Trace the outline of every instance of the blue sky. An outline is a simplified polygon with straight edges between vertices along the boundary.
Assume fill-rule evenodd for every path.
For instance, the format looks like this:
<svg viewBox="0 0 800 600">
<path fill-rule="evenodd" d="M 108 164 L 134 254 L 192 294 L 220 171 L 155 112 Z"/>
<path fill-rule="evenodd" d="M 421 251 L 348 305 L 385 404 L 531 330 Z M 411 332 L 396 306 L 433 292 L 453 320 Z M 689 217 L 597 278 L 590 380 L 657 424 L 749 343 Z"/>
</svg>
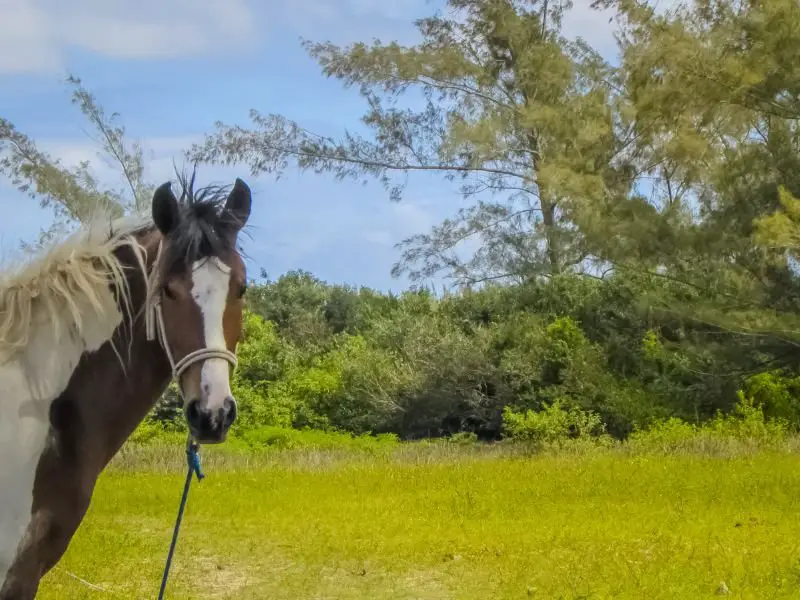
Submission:
<svg viewBox="0 0 800 600">
<path fill-rule="evenodd" d="M 433 13 L 437 4 L 422 0 L 305 0 L 137 0 L 0 0 L 0 114 L 34 139 L 40 147 L 68 164 L 90 159 L 95 176 L 107 184 L 120 184 L 119 175 L 100 160 L 81 113 L 69 103 L 69 90 L 63 82 L 67 72 L 79 76 L 108 112 L 119 112 L 130 137 L 142 142 L 148 157 L 148 177 L 157 184 L 172 177 L 172 159 L 212 130 L 215 120 L 248 125 L 248 110 L 281 114 L 316 132 L 334 135 L 356 126 L 366 106 L 356 91 L 325 77 L 300 46 L 300 37 L 343 44 L 377 38 L 412 44 L 416 39 L 413 19 Z M 364 185 L 291 170 L 278 182 L 271 176 L 251 177 L 245 167 L 220 168 L 204 166 L 198 176 L 204 182 L 232 182 L 237 175 L 249 182 L 255 196 L 249 237 L 243 241 L 251 277 L 263 267 L 273 279 L 291 269 L 306 269 L 326 281 L 397 290 L 407 287 L 407 280 L 391 278 L 390 269 L 400 254 L 393 245 L 412 234 L 424 232 L 463 205 L 453 185 L 434 177 L 412 176 L 402 203 L 390 203 L 387 192 L 375 181 Z M 31 240 L 52 221 L 50 213 L 0 179 L 0 252 L 11 257 L 21 240 Z M 608 17 L 588 9 L 589 0 L 578 0 L 564 27 L 568 36 L 582 36 L 609 57 L 615 51 Z"/>
</svg>

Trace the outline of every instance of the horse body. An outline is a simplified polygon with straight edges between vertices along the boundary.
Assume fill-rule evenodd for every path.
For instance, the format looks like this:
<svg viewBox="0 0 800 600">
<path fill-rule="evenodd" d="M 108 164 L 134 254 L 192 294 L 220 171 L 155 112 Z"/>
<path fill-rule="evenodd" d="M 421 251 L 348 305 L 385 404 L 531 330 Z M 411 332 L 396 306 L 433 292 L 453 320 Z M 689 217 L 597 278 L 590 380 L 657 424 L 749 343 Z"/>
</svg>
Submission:
<svg viewBox="0 0 800 600">
<path fill-rule="evenodd" d="M 84 352 L 94 352 L 110 339 L 123 318 L 110 286 L 86 287 L 83 294 L 72 294 L 73 305 L 41 304 L 30 314 L 29 322 L 7 323 L 3 362 L 0 366 L 0 397 L 2 401 L 2 415 L 0 419 L 0 508 L 0 583 L 4 580 L 30 521 L 36 470 L 47 443 L 50 430 L 50 411 L 52 404 L 68 387 L 70 379 Z M 80 251 L 83 246 L 94 249 L 96 243 L 90 233 L 82 232 L 17 275 L 12 284 L 18 286 L 17 294 L 33 293 L 46 294 L 47 290 L 31 291 L 30 281 L 46 279 L 49 271 L 64 269 L 71 258 L 80 273 Z M 74 315 L 92 315 L 96 318 L 88 319 L 77 328 Z M 97 257 L 97 250 L 88 254 L 92 259 Z M 21 318 L 20 314 L 10 314 L 7 318 Z M 18 339 L 10 334 L 15 326 Z M 106 249 L 110 253 L 115 245 L 109 245 Z"/>
<path fill-rule="evenodd" d="M 3 514 L 0 520 L 0 582 L 5 576 L 30 519 L 36 467 L 45 448 L 50 428 L 50 411 L 52 404 L 67 388 L 73 372 L 85 350 L 92 353 L 109 340 L 122 318 L 109 292 L 110 300 L 114 305 L 115 318 L 93 320 L 80 337 L 68 336 L 61 340 L 55 341 L 50 323 L 43 323 L 32 332 L 30 343 L 19 358 L 0 367 L 0 397 L 4 401 L 0 422 L 0 505 Z"/>
<path fill-rule="evenodd" d="M 173 375 L 174 362 L 201 353 L 178 377 L 186 401 L 190 430 L 200 442 L 221 442 L 235 415 L 235 403 L 230 395 L 228 362 L 207 351 L 209 347 L 225 353 L 235 348 L 241 325 L 240 293 L 244 270 L 239 255 L 202 244 L 217 235 L 235 236 L 249 213 L 249 190 L 237 180 L 240 197 L 245 196 L 247 210 L 238 227 L 228 230 L 205 205 L 180 207 L 168 188 L 160 188 L 162 204 L 166 201 L 172 222 L 157 213 L 158 195 L 154 198 L 154 222 L 117 228 L 111 235 L 107 229 L 86 231 L 27 269 L 1 291 L 0 346 L 0 600 L 33 600 L 41 579 L 60 559 L 88 509 L 97 477 L 156 402 Z M 154 301 L 160 302 L 162 334 L 153 340 L 144 318 Z"/>
</svg>

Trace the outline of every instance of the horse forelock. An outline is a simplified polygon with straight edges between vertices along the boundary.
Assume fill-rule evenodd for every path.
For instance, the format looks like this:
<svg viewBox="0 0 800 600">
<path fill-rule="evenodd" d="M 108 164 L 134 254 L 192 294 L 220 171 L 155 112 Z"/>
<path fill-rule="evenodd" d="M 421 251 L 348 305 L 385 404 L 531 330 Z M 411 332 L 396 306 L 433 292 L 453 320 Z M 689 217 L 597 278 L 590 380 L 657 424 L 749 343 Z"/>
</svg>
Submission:
<svg viewBox="0 0 800 600">
<path fill-rule="evenodd" d="M 180 174 L 178 178 L 181 189 L 179 201 L 181 212 L 181 217 L 176 229 L 169 233 L 161 267 L 165 273 L 184 272 L 197 262 L 207 258 L 217 257 L 224 260 L 232 253 L 238 252 L 235 244 L 239 225 L 223 207 L 230 192 L 230 186 L 214 185 L 194 189 L 194 176 L 190 179 Z"/>
</svg>

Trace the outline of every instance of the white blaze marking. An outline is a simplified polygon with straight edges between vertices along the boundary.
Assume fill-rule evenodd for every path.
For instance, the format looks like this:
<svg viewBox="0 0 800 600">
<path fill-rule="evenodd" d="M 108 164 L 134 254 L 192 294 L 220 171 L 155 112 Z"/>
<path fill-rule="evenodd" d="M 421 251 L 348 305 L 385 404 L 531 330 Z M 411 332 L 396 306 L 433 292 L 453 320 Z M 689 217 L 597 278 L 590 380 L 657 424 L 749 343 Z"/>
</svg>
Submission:
<svg viewBox="0 0 800 600">
<path fill-rule="evenodd" d="M 223 326 L 223 318 L 229 289 L 230 271 L 227 266 L 215 259 L 198 261 L 193 265 L 192 284 L 192 295 L 202 314 L 206 348 L 227 348 Z M 206 407 L 213 412 L 214 418 L 218 416 L 218 409 L 222 408 L 224 400 L 232 395 L 230 388 L 229 371 L 229 362 L 220 358 L 212 358 L 204 360 L 201 371 L 201 390 L 206 399 Z"/>
<path fill-rule="evenodd" d="M 84 325 L 83 337 L 65 336 L 56 342 L 50 321 L 35 323 L 32 328 L 29 345 L 21 355 L 6 362 L 4 356 L 0 361 L 0 588 L 13 562 L 21 540 L 30 521 L 36 468 L 47 443 L 50 428 L 49 413 L 51 404 L 67 387 L 73 371 L 84 351 L 95 351 L 110 338 L 122 319 L 110 290 L 101 298 L 106 308 L 102 319 L 90 316 L 98 314 L 96 309 L 88 305 L 80 307 L 82 315 L 87 315 Z"/>
</svg>

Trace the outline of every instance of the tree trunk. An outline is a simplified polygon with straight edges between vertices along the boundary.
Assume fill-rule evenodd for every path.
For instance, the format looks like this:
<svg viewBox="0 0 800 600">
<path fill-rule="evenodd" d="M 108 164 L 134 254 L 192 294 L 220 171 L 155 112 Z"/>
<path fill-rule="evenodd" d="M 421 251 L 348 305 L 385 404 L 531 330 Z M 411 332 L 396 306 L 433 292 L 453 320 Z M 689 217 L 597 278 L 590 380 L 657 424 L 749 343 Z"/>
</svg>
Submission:
<svg viewBox="0 0 800 600">
<path fill-rule="evenodd" d="M 562 268 L 560 250 L 559 245 L 560 241 L 557 237 L 555 210 L 555 203 L 543 198 L 540 201 L 543 218 L 544 229 L 544 234 L 548 264 L 548 271 L 550 275 L 555 275 L 561 272 Z"/>
</svg>

